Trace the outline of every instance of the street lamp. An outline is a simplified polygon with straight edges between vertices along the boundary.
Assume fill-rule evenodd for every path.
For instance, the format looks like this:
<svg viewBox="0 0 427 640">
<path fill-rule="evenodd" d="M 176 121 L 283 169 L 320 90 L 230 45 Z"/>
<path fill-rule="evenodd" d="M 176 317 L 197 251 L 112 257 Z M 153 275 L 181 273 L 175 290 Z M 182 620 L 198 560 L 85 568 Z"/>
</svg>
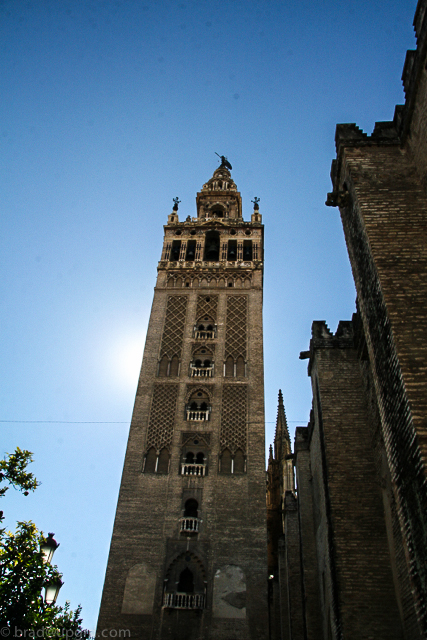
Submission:
<svg viewBox="0 0 427 640">
<path fill-rule="evenodd" d="M 40 548 L 43 554 L 43 563 L 50 563 L 52 559 L 53 555 L 55 551 L 59 545 L 53 537 L 55 533 L 49 533 L 47 538 L 41 543 Z"/>
<path fill-rule="evenodd" d="M 61 587 L 63 583 L 59 577 L 55 578 L 52 578 L 49 582 L 45 584 L 45 596 L 44 600 L 46 604 L 50 605 L 55 603 L 59 593 Z"/>
</svg>

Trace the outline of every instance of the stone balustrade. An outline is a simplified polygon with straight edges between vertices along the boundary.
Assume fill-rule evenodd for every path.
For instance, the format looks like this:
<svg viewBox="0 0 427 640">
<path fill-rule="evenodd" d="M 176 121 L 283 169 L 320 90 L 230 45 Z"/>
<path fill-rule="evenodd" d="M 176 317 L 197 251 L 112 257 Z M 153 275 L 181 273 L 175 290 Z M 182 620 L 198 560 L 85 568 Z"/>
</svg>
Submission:
<svg viewBox="0 0 427 640">
<path fill-rule="evenodd" d="M 198 410 L 187 410 L 187 421 L 208 421 L 209 419 L 209 410 L 204 411 Z"/>
<path fill-rule="evenodd" d="M 185 475 L 204 476 L 206 475 L 206 466 L 203 462 L 202 464 L 198 463 L 191 463 L 185 462 L 181 464 L 181 475 Z"/>
<path fill-rule="evenodd" d="M 163 608 L 186 609 L 203 609 L 205 606 L 205 594 L 179 593 L 180 592 L 171 593 L 165 592 L 163 599 Z"/>
<path fill-rule="evenodd" d="M 185 517 L 185 516 L 180 519 L 180 532 L 198 533 L 200 520 L 196 517 Z"/>
</svg>

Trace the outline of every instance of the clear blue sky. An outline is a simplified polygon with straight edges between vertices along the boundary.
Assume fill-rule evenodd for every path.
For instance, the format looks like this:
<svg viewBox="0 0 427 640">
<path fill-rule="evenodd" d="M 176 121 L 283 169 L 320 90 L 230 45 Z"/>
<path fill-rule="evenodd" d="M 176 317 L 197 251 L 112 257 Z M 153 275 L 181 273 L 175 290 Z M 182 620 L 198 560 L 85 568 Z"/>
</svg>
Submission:
<svg viewBox="0 0 427 640">
<path fill-rule="evenodd" d="M 416 0 L 292 0 L 204 0 L 0 0 L 1 235 L 3 268 L 1 282 L 1 454 L 18 446 L 34 451 L 33 470 L 43 485 L 27 499 L 11 490 L 1 503 L 10 529 L 16 520 L 32 519 L 44 532 L 53 531 L 61 544 L 55 559 L 65 578 L 59 601 L 83 605 L 84 624 L 93 630 L 97 617 L 127 437 L 165 224 L 175 196 L 181 198 L 180 216 L 195 215 L 195 195 L 219 164 L 214 152 L 227 155 L 233 166 L 232 176 L 243 196 L 243 218 L 250 218 L 252 197 L 259 196 L 265 227 L 265 364 L 267 443 L 272 441 L 278 389 L 282 387 L 290 428 L 306 424 L 312 402 L 306 361 L 298 361 L 299 352 L 308 348 L 312 320 L 324 319 L 335 332 L 339 319 L 350 319 L 355 307 L 355 293 L 337 210 L 324 207 L 334 149 L 334 131 L 337 122 L 355 122 L 369 133 L 376 121 L 391 120 L 395 104 L 404 102 L 400 78 L 407 49 L 416 47 L 412 26 Z"/>
</svg>

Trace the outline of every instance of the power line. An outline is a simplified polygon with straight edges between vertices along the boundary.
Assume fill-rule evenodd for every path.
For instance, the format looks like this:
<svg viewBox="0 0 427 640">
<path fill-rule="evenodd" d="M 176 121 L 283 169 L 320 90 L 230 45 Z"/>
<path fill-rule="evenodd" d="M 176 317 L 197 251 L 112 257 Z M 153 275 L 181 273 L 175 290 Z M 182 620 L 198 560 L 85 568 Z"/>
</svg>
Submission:
<svg viewBox="0 0 427 640">
<path fill-rule="evenodd" d="M 130 421 L 74 421 L 52 420 L 0 420 L 0 423 L 9 423 L 32 424 L 130 424 Z M 303 420 L 288 420 L 287 423 L 301 423 L 306 422 Z M 266 421 L 265 424 L 275 424 L 275 421 Z"/>
<path fill-rule="evenodd" d="M 129 424 L 129 421 L 122 422 L 124 421 L 72 421 L 50 420 L 0 420 L 0 423 L 28 423 L 35 424 L 33 423 L 43 424 L 47 424 L 51 423 L 58 424 Z"/>
</svg>

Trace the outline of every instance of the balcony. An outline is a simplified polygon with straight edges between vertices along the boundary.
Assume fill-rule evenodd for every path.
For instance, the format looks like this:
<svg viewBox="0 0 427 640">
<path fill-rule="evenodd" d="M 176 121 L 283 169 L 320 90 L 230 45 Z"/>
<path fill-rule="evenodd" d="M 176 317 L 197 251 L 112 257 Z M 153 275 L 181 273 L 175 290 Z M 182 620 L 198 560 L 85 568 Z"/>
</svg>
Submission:
<svg viewBox="0 0 427 640">
<path fill-rule="evenodd" d="M 186 416 L 187 421 L 209 421 L 209 417 L 210 411 L 208 410 L 187 410 L 186 413 L 187 418 Z"/>
<path fill-rule="evenodd" d="M 181 533 L 198 533 L 199 529 L 199 525 L 201 521 L 196 517 L 185 516 L 181 518 L 180 523 L 181 523 L 180 528 Z"/>
<path fill-rule="evenodd" d="M 213 330 L 195 330 L 194 335 L 195 339 L 205 340 L 210 339 L 214 339 L 215 337 L 215 331 Z"/>
<path fill-rule="evenodd" d="M 190 377 L 194 377 L 203 378 L 213 377 L 214 367 L 213 365 L 212 365 L 208 367 L 197 367 L 193 365 L 190 365 Z"/>
<path fill-rule="evenodd" d="M 184 609 L 204 609 L 205 605 L 205 594 L 179 593 L 180 592 L 172 593 L 165 592 L 163 598 L 163 608 Z"/>
<path fill-rule="evenodd" d="M 196 463 L 182 462 L 181 465 L 181 475 L 206 476 L 206 464 L 202 463 Z"/>
</svg>

